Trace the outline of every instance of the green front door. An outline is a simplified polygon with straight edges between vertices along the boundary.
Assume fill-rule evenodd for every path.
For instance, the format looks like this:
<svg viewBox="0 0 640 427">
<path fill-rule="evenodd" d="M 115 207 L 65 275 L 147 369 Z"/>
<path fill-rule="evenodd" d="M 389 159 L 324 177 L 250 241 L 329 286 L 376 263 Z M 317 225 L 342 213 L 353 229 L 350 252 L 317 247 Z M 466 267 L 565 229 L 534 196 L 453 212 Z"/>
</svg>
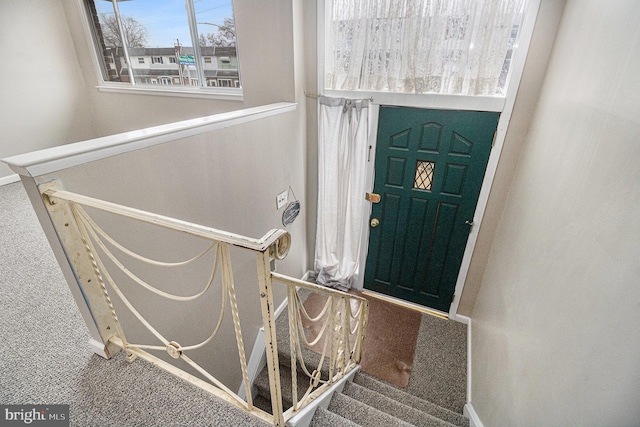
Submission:
<svg viewBox="0 0 640 427">
<path fill-rule="evenodd" d="M 493 138 L 500 113 L 487 112 L 431 110 L 395 107 L 381 107 L 376 148 L 374 193 L 381 195 L 381 201 L 372 205 L 370 234 L 364 284 L 366 288 L 447 312 L 450 306 L 490 152 Z"/>
</svg>

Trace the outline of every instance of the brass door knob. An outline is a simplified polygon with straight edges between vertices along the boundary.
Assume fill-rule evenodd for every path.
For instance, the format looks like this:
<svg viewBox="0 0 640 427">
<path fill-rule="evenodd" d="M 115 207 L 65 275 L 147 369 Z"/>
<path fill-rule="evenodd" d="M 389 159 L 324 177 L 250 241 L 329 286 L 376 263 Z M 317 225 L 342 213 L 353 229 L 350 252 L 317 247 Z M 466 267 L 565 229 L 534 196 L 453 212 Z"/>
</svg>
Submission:
<svg viewBox="0 0 640 427">
<path fill-rule="evenodd" d="M 370 222 L 371 227 L 377 227 L 379 224 L 379 220 L 376 218 L 372 218 Z"/>
</svg>

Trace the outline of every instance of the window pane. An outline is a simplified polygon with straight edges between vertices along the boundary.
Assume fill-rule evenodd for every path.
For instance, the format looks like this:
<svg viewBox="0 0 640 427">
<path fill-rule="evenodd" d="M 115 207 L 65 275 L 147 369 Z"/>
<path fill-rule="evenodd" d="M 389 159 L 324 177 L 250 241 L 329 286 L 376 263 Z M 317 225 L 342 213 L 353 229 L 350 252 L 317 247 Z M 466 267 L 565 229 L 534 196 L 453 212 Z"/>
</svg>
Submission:
<svg viewBox="0 0 640 427">
<path fill-rule="evenodd" d="M 435 165 L 434 162 L 418 160 L 417 162 L 415 175 L 413 188 L 418 189 L 427 190 L 431 190 Z"/>
<path fill-rule="evenodd" d="M 90 18 L 94 24 L 98 21 L 99 25 L 95 25 L 95 30 L 97 33 L 97 42 L 102 53 L 103 59 L 105 63 L 105 72 L 104 79 L 108 81 L 128 81 L 128 77 L 124 80 L 121 77 L 123 71 L 127 75 L 127 66 L 123 51 L 119 39 L 119 32 L 113 8 L 110 2 L 102 1 L 95 2 L 91 1 L 88 4 Z"/>
<path fill-rule="evenodd" d="M 136 84 L 173 85 L 203 87 L 219 87 L 218 79 L 223 78 L 227 83 L 223 86 L 240 87 L 236 49 L 235 27 L 231 0 L 187 0 L 188 4 L 183 0 L 120 0 L 115 4 L 110 0 L 85 0 L 90 21 L 94 28 L 98 50 L 101 54 L 105 81 L 129 83 L 132 75 Z M 192 4 L 196 20 L 192 22 L 199 36 L 199 52 L 195 52 L 192 41 L 188 8 Z M 198 67 L 202 68 L 203 80 L 201 81 Z M 132 60 L 127 61 L 127 54 Z M 199 64 L 197 57 L 200 52 Z"/>
<path fill-rule="evenodd" d="M 239 87 L 239 76 L 236 52 L 236 35 L 232 4 L 231 0 L 201 0 L 194 3 L 200 50 L 203 60 L 204 74 L 207 86 L 214 87 Z"/>
<path fill-rule="evenodd" d="M 136 84 L 153 84 L 154 79 L 160 84 L 165 85 L 180 84 L 189 86 L 191 77 L 198 75 L 194 62 L 189 60 L 178 63 L 172 63 L 169 58 L 177 58 L 182 57 L 193 58 L 193 50 L 184 0 L 137 0 L 118 2 L 120 17 L 124 30 L 130 57 L 143 57 L 151 59 L 142 63 L 132 63 L 132 69 Z"/>
</svg>

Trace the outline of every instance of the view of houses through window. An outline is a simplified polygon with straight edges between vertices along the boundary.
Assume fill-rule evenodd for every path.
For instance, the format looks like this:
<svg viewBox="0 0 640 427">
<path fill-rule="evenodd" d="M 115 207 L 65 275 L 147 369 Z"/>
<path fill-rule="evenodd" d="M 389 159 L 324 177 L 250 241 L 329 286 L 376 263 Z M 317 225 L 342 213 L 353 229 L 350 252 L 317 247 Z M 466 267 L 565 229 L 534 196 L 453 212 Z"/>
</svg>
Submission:
<svg viewBox="0 0 640 427">
<path fill-rule="evenodd" d="M 98 0 L 85 0 L 89 17 L 93 27 L 97 47 L 103 67 L 104 81 L 141 85 L 152 85 L 239 88 L 240 84 L 236 46 L 236 36 L 232 4 L 232 0 L 130 0 L 126 1 Z"/>
</svg>

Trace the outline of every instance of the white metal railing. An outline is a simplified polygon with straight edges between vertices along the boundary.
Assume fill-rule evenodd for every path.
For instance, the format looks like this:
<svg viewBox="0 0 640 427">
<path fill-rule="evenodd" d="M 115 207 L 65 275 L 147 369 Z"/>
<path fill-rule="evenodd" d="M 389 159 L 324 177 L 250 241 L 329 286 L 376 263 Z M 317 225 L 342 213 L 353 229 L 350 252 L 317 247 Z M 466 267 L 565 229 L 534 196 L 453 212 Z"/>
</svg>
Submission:
<svg viewBox="0 0 640 427">
<path fill-rule="evenodd" d="M 53 181 L 40 186 L 41 193 L 57 234 L 90 308 L 108 357 L 123 348 L 131 362 L 137 357 L 147 360 L 234 405 L 274 425 L 281 426 L 291 417 L 319 396 L 331 385 L 357 366 L 360 360 L 368 311 L 367 301 L 360 297 L 322 287 L 273 272 L 270 262 L 286 257 L 290 246 L 290 236 L 285 230 L 271 230 L 259 240 L 96 199 L 62 190 L 59 182 Z M 107 260 L 110 267 L 118 270 L 132 282 L 157 296 L 177 303 L 196 300 L 212 289 L 213 280 L 219 277 L 221 282 L 220 313 L 211 334 L 199 343 L 182 345 L 176 339 L 160 332 L 142 313 L 123 291 L 105 264 Z M 265 336 L 265 349 L 270 382 L 272 415 L 254 407 L 240 320 L 242 307 L 238 306 L 229 250 L 231 246 L 251 251 L 256 255 L 260 302 Z M 167 262 L 149 258 L 129 249 L 105 232 L 87 211 L 87 207 L 197 237 L 206 241 L 197 254 L 183 261 Z M 232 318 L 246 399 L 241 398 L 218 379 L 188 356 L 191 351 L 203 348 L 215 338 L 228 311 Z M 137 262 L 161 268 L 183 267 L 208 257 L 212 258 L 209 276 L 198 292 L 185 296 L 162 290 L 133 273 L 121 258 L 125 256 Z M 273 281 L 285 284 L 288 289 L 293 407 L 283 409 L 273 302 Z M 111 298 L 113 294 L 156 340 L 156 344 L 133 343 L 128 340 Z M 303 288 L 322 294 L 327 300 L 317 316 L 309 316 L 296 289 Z M 304 359 L 302 345 L 310 346 L 320 341 L 324 342 L 318 365 L 311 372 Z M 149 352 L 165 352 L 175 359 L 180 359 L 202 377 L 195 377 Z M 303 396 L 297 396 L 297 364 L 309 378 L 309 385 Z M 319 335 L 310 339 L 305 335 L 303 321 L 319 322 L 322 326 Z"/>
<path fill-rule="evenodd" d="M 320 292 L 325 299 L 321 311 L 312 316 L 304 305 L 297 290 L 301 288 L 318 292 L 319 286 L 276 273 L 271 273 L 274 281 L 288 285 L 288 306 L 291 360 L 292 396 L 293 405 L 285 414 L 285 418 L 291 416 L 321 395 L 333 384 L 359 365 L 361 359 L 364 336 L 368 315 L 368 302 L 364 298 L 331 289 L 321 288 Z M 309 372 L 308 364 L 304 359 L 303 345 L 307 347 L 315 346 L 321 343 L 322 353 L 312 372 Z M 303 396 L 298 397 L 297 372 L 298 362 L 302 371 L 309 379 L 309 384 Z M 306 336 L 305 325 L 316 323 L 319 328 L 317 335 Z"/>
</svg>

